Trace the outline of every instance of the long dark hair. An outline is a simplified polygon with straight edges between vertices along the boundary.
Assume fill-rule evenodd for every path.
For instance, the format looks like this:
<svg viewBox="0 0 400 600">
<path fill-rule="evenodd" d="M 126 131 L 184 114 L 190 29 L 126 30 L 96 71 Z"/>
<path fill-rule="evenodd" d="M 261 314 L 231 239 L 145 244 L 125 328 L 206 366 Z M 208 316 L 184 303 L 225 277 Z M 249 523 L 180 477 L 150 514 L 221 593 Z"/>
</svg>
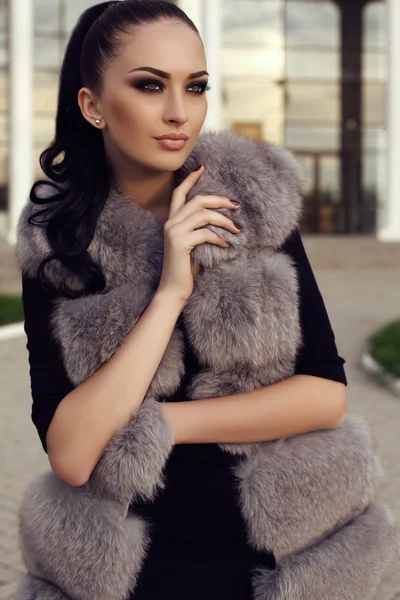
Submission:
<svg viewBox="0 0 400 600">
<path fill-rule="evenodd" d="M 67 46 L 60 73 L 55 138 L 40 156 L 40 166 L 49 180 L 41 179 L 35 182 L 30 191 L 30 198 L 33 203 L 47 206 L 28 219 L 30 225 L 46 227 L 47 237 L 52 251 L 40 264 L 37 275 L 43 287 L 51 293 L 57 292 L 69 298 L 102 291 L 105 286 L 105 280 L 101 267 L 93 261 L 87 250 L 94 235 L 98 217 L 104 205 L 110 190 L 110 174 L 101 131 L 86 121 L 82 114 L 77 99 L 80 87 L 88 87 L 95 93 L 101 90 L 103 73 L 106 62 L 114 59 L 118 53 L 121 35 L 128 32 L 131 26 L 145 24 L 164 19 L 179 20 L 187 24 L 199 35 L 198 29 L 185 13 L 173 3 L 166 0 L 113 0 L 95 5 L 83 12 L 73 30 Z M 56 289 L 46 275 L 45 264 L 57 258 L 70 273 L 79 277 L 82 284 L 81 291 L 77 292 L 69 288 L 65 282 L 60 289 Z M 37 186 L 50 186 L 52 191 L 44 197 L 36 194 Z"/>
</svg>

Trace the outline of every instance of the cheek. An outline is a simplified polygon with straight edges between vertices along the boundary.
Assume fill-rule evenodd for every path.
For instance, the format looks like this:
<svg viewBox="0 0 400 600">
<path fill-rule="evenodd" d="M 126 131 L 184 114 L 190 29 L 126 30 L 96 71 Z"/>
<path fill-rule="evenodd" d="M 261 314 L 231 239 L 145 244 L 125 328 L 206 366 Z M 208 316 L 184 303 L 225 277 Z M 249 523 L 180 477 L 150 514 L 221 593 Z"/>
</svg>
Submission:
<svg viewBox="0 0 400 600">
<path fill-rule="evenodd" d="M 154 107 L 151 102 L 147 101 L 145 97 L 142 98 L 137 96 L 134 97 L 126 95 L 113 101 L 109 101 L 108 120 L 110 128 L 116 129 L 123 134 L 136 135 L 140 135 L 140 131 L 144 131 L 154 120 Z"/>
<path fill-rule="evenodd" d="M 194 106 L 192 108 L 190 115 L 190 119 L 193 130 L 200 130 L 205 120 L 207 113 L 207 109 L 208 107 L 206 98 L 204 98 Z"/>
</svg>

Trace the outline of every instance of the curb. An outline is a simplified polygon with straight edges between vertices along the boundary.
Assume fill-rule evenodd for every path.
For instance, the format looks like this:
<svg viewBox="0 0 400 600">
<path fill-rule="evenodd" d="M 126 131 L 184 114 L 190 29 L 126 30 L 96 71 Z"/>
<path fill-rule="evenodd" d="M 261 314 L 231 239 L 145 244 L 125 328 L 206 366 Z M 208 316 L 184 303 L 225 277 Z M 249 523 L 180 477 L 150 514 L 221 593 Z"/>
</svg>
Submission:
<svg viewBox="0 0 400 600">
<path fill-rule="evenodd" d="M 372 376 L 379 383 L 392 392 L 396 396 L 400 399 L 400 380 L 393 375 L 388 372 L 373 358 L 369 352 L 364 352 L 361 358 L 361 366 L 365 372 Z"/>
<path fill-rule="evenodd" d="M 16 338 L 21 336 L 25 334 L 24 326 L 24 322 L 17 322 L 19 323 L 14 323 L 0 327 L 0 341 L 4 341 Z"/>
</svg>

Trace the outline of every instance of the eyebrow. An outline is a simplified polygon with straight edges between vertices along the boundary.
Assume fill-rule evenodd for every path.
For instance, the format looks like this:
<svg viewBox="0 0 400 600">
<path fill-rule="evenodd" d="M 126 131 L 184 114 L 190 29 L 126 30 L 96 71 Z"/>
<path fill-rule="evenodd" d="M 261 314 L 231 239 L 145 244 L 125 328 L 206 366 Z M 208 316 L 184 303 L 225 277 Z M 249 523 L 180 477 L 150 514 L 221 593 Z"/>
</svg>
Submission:
<svg viewBox="0 0 400 600">
<path fill-rule="evenodd" d="M 152 67 L 148 67 L 144 66 L 145 67 L 141 67 L 133 69 L 129 72 L 129 73 L 137 71 L 146 71 L 154 74 L 162 78 L 167 79 L 171 79 L 171 74 L 161 70 Z M 192 79 L 200 77 L 204 75 L 209 75 L 208 71 L 201 71 L 189 74 L 187 79 Z"/>
</svg>

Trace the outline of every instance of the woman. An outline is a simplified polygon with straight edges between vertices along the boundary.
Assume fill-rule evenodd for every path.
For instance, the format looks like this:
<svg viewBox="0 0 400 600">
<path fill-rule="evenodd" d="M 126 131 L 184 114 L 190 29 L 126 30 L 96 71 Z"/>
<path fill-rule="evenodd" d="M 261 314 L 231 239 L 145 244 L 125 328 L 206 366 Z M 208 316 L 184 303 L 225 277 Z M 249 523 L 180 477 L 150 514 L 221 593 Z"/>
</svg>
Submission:
<svg viewBox="0 0 400 600">
<path fill-rule="evenodd" d="M 23 297 L 33 400 L 32 417 L 53 470 L 73 487 L 85 484 L 109 440 L 139 407 L 181 313 L 192 292 L 197 271 L 191 264 L 191 249 L 205 242 L 226 247 L 224 240 L 204 225 L 215 224 L 241 236 L 234 224 L 236 205 L 219 196 L 197 196 L 185 203 L 187 194 L 204 173 L 202 166 L 178 184 L 175 174 L 193 150 L 207 113 L 208 74 L 203 45 L 196 27 L 180 9 L 169 2 L 125 0 L 100 4 L 85 11 L 72 34 L 62 67 L 55 140 L 41 156 L 41 166 L 50 180 L 58 182 L 62 192 L 53 195 L 49 207 L 58 209 L 48 217 L 47 236 L 56 257 L 81 277 L 87 294 L 102 292 L 105 276 L 86 251 L 93 236 L 98 216 L 112 186 L 154 214 L 166 225 L 162 276 L 154 297 L 131 331 L 126 342 L 111 359 L 83 383 L 75 387 L 66 374 L 59 347 L 50 332 L 54 298 L 61 296 L 75 298 L 81 294 L 62 282 L 57 290 L 49 283 L 43 264 L 36 278 L 23 277 Z M 136 502 L 134 507 L 152 526 L 152 542 L 132 599 L 153 600 L 160 597 L 181 600 L 251 600 L 251 576 L 256 566 L 276 567 L 273 554 L 249 549 L 243 523 L 234 495 L 233 456 L 223 452 L 217 443 L 272 440 L 314 430 L 334 428 L 343 421 L 346 404 L 344 360 L 338 355 L 334 335 L 297 228 L 281 248 L 292 257 L 298 273 L 303 344 L 297 358 L 295 375 L 279 383 L 230 398 L 186 402 L 185 389 L 200 366 L 187 338 L 185 348 L 185 375 L 178 390 L 162 405 L 175 433 L 175 446 L 165 470 L 165 489 L 151 502 Z M 30 199 L 38 203 L 50 202 L 33 187 Z M 231 219 L 211 209 L 223 207 L 231 209 Z M 177 133 L 183 140 L 171 139 Z"/>
</svg>

